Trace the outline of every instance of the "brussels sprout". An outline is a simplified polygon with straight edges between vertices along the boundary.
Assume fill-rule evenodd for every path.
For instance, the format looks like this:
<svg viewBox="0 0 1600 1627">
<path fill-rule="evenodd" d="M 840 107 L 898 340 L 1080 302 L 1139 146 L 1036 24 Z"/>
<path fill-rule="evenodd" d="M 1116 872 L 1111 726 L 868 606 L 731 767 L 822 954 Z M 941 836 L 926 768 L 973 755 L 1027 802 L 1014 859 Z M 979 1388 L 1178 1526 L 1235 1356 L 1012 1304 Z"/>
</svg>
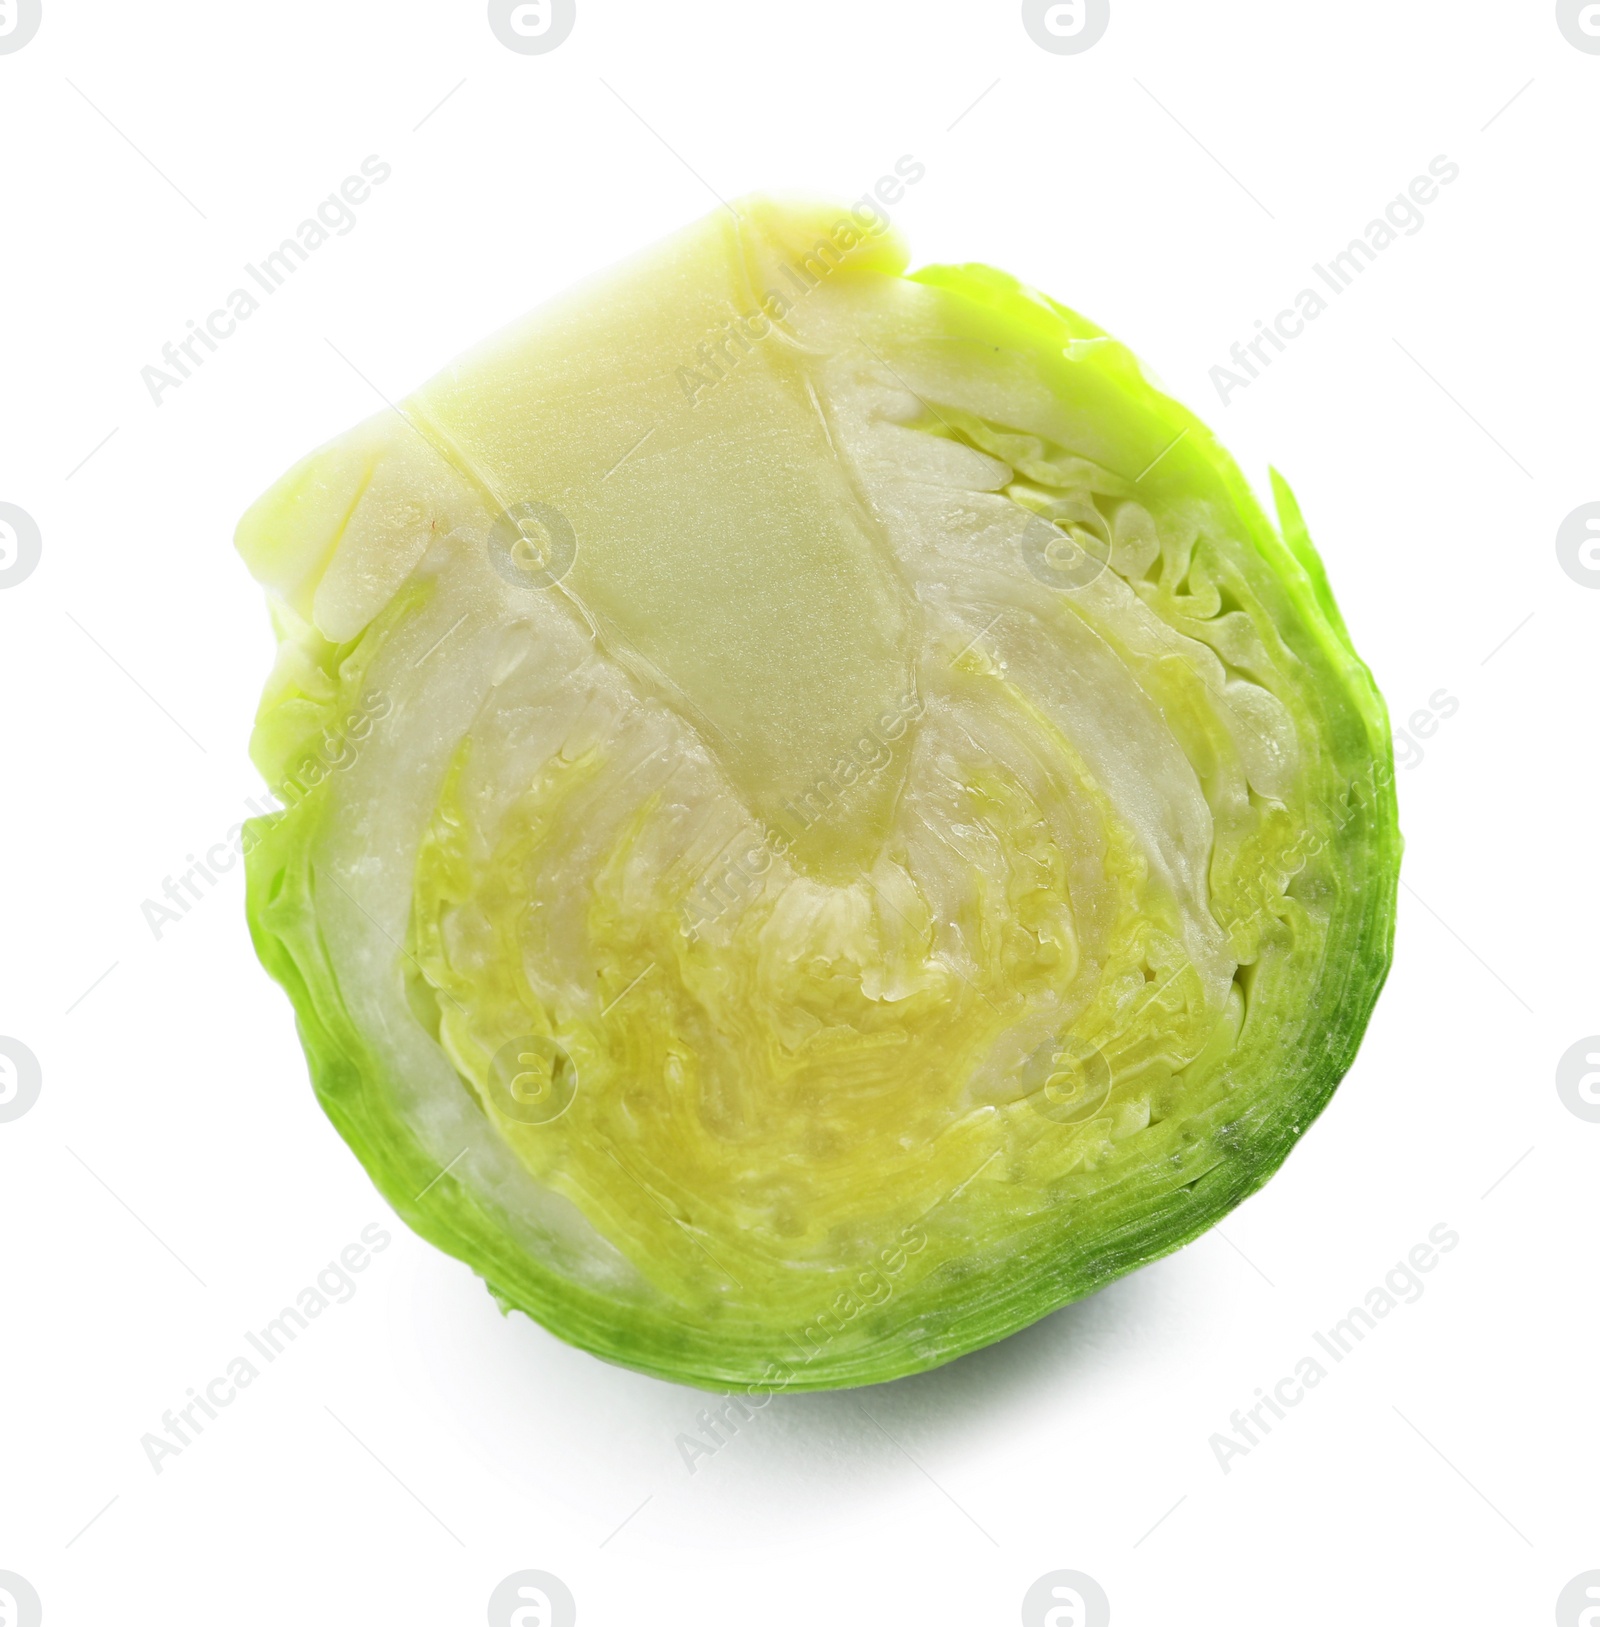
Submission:
<svg viewBox="0 0 1600 1627">
<path fill-rule="evenodd" d="M 685 1383 L 765 1390 L 866 1385 L 930 1367 L 1001 1338 L 1201 1233 L 1269 1178 L 1349 1067 L 1389 963 L 1399 854 L 1388 724 L 1286 485 L 1275 475 L 1276 530 L 1208 430 L 1149 383 L 1128 351 L 1069 309 L 982 265 L 905 272 L 905 251 L 877 218 L 758 198 L 713 216 L 502 334 L 287 473 L 243 518 L 237 545 L 269 592 L 281 646 L 252 741 L 255 760 L 288 807 L 250 829 L 249 916 L 260 959 L 289 992 L 322 1104 L 393 1207 L 420 1234 L 476 1269 L 498 1299 L 600 1357 Z"/>
</svg>

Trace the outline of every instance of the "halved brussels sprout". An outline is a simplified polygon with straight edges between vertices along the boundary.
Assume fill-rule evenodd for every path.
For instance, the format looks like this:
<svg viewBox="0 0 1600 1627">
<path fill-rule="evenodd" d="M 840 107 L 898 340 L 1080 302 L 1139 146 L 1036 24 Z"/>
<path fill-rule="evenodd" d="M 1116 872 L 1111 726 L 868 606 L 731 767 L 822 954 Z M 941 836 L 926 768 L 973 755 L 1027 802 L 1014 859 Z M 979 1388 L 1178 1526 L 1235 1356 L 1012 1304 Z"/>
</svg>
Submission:
<svg viewBox="0 0 1600 1627">
<path fill-rule="evenodd" d="M 712 217 L 506 332 L 292 470 L 244 516 L 237 545 L 270 594 L 281 643 L 252 750 L 288 809 L 250 828 L 249 913 L 259 956 L 292 996 L 316 1087 L 330 1117 L 404 1220 L 480 1273 L 500 1301 L 605 1358 L 689 1384 L 771 1390 L 867 1384 L 930 1367 L 1006 1335 L 1194 1237 L 1268 1179 L 1348 1068 L 1389 964 L 1399 849 L 1385 708 L 1350 642 L 1289 491 L 1274 475 L 1278 531 L 1205 427 L 1149 384 L 1128 351 L 1058 304 L 983 266 L 905 271 L 904 250 L 873 218 L 756 198 Z"/>
</svg>

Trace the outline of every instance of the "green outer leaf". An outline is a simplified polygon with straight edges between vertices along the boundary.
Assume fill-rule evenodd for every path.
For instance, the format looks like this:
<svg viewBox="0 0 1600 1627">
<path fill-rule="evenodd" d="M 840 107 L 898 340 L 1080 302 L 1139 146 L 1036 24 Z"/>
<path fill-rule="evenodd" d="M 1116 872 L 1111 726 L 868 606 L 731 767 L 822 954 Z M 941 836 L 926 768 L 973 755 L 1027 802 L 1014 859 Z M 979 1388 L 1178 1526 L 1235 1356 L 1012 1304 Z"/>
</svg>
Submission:
<svg viewBox="0 0 1600 1627">
<path fill-rule="evenodd" d="M 746 1326 L 704 1327 L 678 1319 L 663 1305 L 623 1301 L 567 1280 L 520 1248 L 494 1208 L 436 1165 L 399 1113 L 382 1070 L 349 1016 L 317 923 L 315 853 L 328 797 L 319 789 L 287 814 L 252 822 L 247 838 L 248 913 L 257 955 L 291 996 L 317 1094 L 330 1118 L 401 1218 L 427 1240 L 475 1268 L 505 1309 L 519 1308 L 570 1343 L 633 1369 L 710 1389 L 804 1390 L 877 1383 L 927 1369 L 1001 1338 L 1195 1238 L 1268 1180 L 1350 1067 L 1391 960 L 1400 846 L 1387 712 L 1370 674 L 1355 652 L 1291 493 L 1273 472 L 1282 535 L 1273 529 L 1232 460 L 1198 418 L 1151 386 L 1130 354 L 1082 318 L 988 267 L 928 268 L 915 277 L 967 302 L 974 326 L 995 342 L 1037 351 L 1078 394 L 1102 392 L 1108 410 L 1158 464 L 1143 489 L 1204 494 L 1237 519 L 1263 567 L 1253 581 L 1299 663 L 1298 688 L 1329 746 L 1326 761 L 1310 766 L 1314 798 L 1334 819 L 1328 845 L 1296 880 L 1328 910 L 1328 935 L 1315 968 L 1283 968 L 1275 993 L 1282 1010 L 1262 1009 L 1272 950 L 1255 969 L 1246 1021 L 1229 1066 L 1242 1080 L 1198 1114 L 1153 1125 L 1139 1135 L 1119 1179 L 1073 1209 L 1071 1236 L 1052 1214 L 1013 1239 L 1010 1254 L 954 1280 L 937 1272 L 852 1319 L 848 1332 L 807 1361 Z"/>
</svg>

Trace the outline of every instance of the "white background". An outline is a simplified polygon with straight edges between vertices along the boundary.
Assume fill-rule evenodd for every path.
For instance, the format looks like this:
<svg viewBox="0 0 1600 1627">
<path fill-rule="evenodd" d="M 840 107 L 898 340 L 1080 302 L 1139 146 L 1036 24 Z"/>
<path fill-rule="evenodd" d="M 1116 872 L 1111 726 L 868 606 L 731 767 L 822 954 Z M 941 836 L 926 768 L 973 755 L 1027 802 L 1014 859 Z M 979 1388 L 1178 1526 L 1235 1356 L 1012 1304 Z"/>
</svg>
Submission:
<svg viewBox="0 0 1600 1627">
<path fill-rule="evenodd" d="M 43 1095 L 0 1135 L 0 1562 L 39 1590 L 47 1623 L 481 1623 L 494 1584 L 525 1566 L 564 1578 L 584 1624 L 1010 1624 L 1042 1571 L 1073 1567 L 1100 1581 L 1117 1624 L 1545 1623 L 1570 1578 L 1600 1564 L 1595 1224 L 1600 1128 L 1565 1110 L 1553 1086 L 1560 1054 L 1597 1028 L 1594 712 L 1600 600 L 1557 566 L 1557 524 L 1600 493 L 1595 398 L 1599 59 L 1566 43 L 1549 4 L 1115 0 L 1106 37 L 1078 57 L 1037 48 L 1012 4 L 581 0 L 572 37 L 550 55 L 514 55 L 492 36 L 481 5 L 365 0 L 139 6 L 47 0 L 38 37 L 0 62 L 0 495 L 39 522 L 43 561 L 0 598 L 4 774 L 0 1028 L 38 1054 Z M 140 904 L 232 826 L 261 788 L 244 748 L 273 645 L 260 595 L 229 546 L 236 516 L 285 466 L 532 304 L 743 191 L 799 187 L 855 198 L 908 153 L 928 172 L 894 212 L 917 261 L 985 259 L 1101 321 L 1217 427 L 1259 484 L 1269 459 L 1294 482 L 1354 635 L 1401 725 L 1441 689 L 1459 704 L 1398 779 L 1407 845 L 1396 963 L 1356 1067 L 1268 1189 L 1183 1252 L 949 1369 L 862 1393 L 782 1398 L 691 1476 L 675 1445 L 704 1398 L 576 1353 L 521 1317 L 503 1319 L 473 1275 L 398 1226 L 314 1103 L 286 1000 L 252 960 L 238 874 L 157 942 Z M 139 1443 L 374 1219 L 395 1239 L 337 1305 L 158 1476 Z M 1263 377 L 1222 407 L 1207 375 L 1441 153 L 1462 175 Z M 1225 1475 L 1208 1442 L 1440 1221 L 1461 1244 L 1287 1420 Z M 154 406 L 139 374 L 374 152 L 393 176 L 190 380 Z"/>
</svg>

